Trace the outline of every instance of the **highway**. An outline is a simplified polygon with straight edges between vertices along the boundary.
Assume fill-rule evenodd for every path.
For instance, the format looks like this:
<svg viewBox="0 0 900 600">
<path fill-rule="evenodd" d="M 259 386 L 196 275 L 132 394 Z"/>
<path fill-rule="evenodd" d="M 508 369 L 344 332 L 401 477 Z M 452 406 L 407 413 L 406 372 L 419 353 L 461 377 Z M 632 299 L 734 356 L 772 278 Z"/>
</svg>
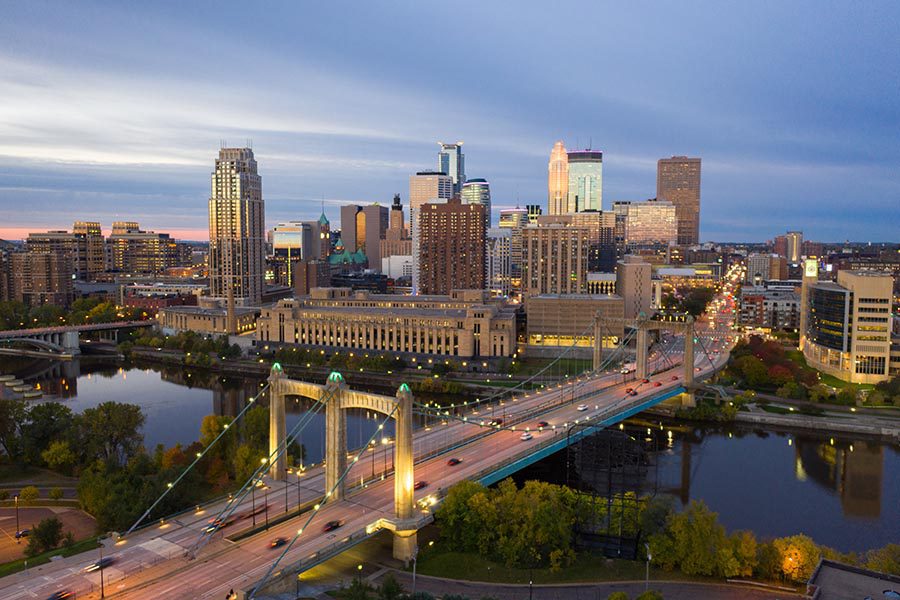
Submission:
<svg viewBox="0 0 900 600">
<path fill-rule="evenodd" d="M 490 410 L 467 413 L 468 423 L 452 420 L 415 433 L 414 450 L 417 457 L 435 453 L 439 448 L 469 440 L 463 445 L 415 464 L 415 480 L 430 483 L 415 494 L 417 502 L 462 480 L 474 478 L 528 453 L 551 438 L 566 434 L 566 427 L 577 420 L 596 419 L 624 411 L 681 385 L 682 367 L 676 366 L 652 375 L 647 383 L 622 381 L 623 375 L 615 373 L 572 381 L 504 403 L 504 426 L 515 424 L 515 430 L 485 428 L 472 423 L 490 419 Z M 270 541 L 278 537 L 292 538 L 308 517 L 309 512 L 235 543 L 224 538 L 239 528 L 248 528 L 249 518 L 219 532 L 193 561 L 183 557 L 211 518 L 222 508 L 220 504 L 136 532 L 122 543 L 103 549 L 115 561 L 103 570 L 105 595 L 120 598 L 162 598 L 171 599 L 224 598 L 229 591 L 244 589 L 261 579 L 284 548 L 270 549 Z M 324 504 L 285 557 L 284 567 L 362 532 L 380 518 L 393 518 L 394 484 L 390 474 L 353 491 L 342 501 Z M 0 580 L 0 600 L 48 597 L 61 590 L 76 592 L 79 599 L 100 597 L 100 573 L 83 570 L 100 554 L 86 553 Z M 289 475 L 287 495 L 289 508 L 320 500 L 324 492 L 324 475 L 321 467 L 312 467 L 298 479 Z M 727 362 L 730 337 L 709 347 L 714 366 L 699 347 L 694 356 L 700 378 Z M 348 482 L 358 482 L 381 470 L 382 452 L 378 447 L 365 451 L 348 475 Z M 283 483 L 270 482 L 268 497 L 270 519 L 284 513 L 285 495 Z M 714 316 L 697 322 L 697 335 L 721 331 L 722 319 Z M 343 523 L 336 531 L 323 532 L 323 524 L 334 520 Z M 534 438 L 524 442 L 520 438 L 523 429 L 530 428 Z M 652 368 L 662 368 L 663 358 L 657 355 L 651 362 Z M 249 494 L 237 512 L 248 510 L 252 502 Z M 258 489 L 254 502 L 261 506 L 265 493 Z M 721 309 L 733 316 L 733 308 L 728 300 Z M 530 420 L 516 424 L 517 417 L 534 413 Z M 458 466 L 447 466 L 450 457 L 460 459 Z M 539 420 L 550 424 L 541 431 L 536 427 Z M 638 393 L 633 396 L 625 391 L 631 387 Z"/>
</svg>

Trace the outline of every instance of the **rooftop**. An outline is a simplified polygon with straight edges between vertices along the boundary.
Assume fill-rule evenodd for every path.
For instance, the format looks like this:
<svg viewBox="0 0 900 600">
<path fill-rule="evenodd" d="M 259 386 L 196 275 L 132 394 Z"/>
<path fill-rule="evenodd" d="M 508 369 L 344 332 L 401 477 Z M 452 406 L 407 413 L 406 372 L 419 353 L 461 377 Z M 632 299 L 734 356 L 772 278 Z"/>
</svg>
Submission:
<svg viewBox="0 0 900 600">
<path fill-rule="evenodd" d="M 882 600 L 900 597 L 900 577 L 889 575 L 866 569 L 851 566 L 829 560 L 822 559 L 808 582 L 807 595 L 813 595 L 817 587 L 818 593 L 814 596 L 818 600 L 862 600 L 866 598 Z M 892 592 L 896 595 L 892 596 L 888 593 Z"/>
</svg>

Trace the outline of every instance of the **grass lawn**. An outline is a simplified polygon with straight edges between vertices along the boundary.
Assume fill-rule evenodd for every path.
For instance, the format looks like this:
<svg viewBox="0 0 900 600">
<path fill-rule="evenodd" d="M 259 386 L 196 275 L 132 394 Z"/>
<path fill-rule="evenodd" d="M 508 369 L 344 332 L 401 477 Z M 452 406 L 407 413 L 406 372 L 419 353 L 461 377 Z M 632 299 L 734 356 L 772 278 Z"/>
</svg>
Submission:
<svg viewBox="0 0 900 600">
<path fill-rule="evenodd" d="M 77 478 L 65 476 L 46 469 L 36 467 L 19 465 L 4 464 L 0 466 L 0 485 L 8 487 L 22 485 L 34 485 L 38 487 L 72 487 L 76 486 L 78 482 Z"/>
<path fill-rule="evenodd" d="M 818 371 L 821 383 L 837 389 L 849 388 L 857 392 L 861 390 L 869 390 L 874 389 L 874 385 L 868 384 L 856 384 L 843 381 L 831 375 Z M 788 359 L 805 367 L 810 368 L 807 363 L 803 354 L 800 350 L 788 350 L 784 353 Z"/>
<path fill-rule="evenodd" d="M 536 584 L 554 584 L 601 581 L 642 580 L 645 575 L 645 563 L 640 561 L 631 561 L 606 558 L 602 556 L 585 553 L 579 554 L 575 562 L 571 565 L 557 572 L 552 572 L 549 568 L 527 569 L 507 568 L 503 564 L 484 559 L 474 554 L 455 552 L 444 552 L 438 549 L 427 549 L 419 555 L 417 569 L 419 574 L 458 579 L 499 583 L 512 583 L 527 584 L 531 579 Z M 651 579 L 658 579 L 695 581 L 704 579 L 686 576 L 678 572 L 671 572 L 654 569 L 651 565 Z"/>
<path fill-rule="evenodd" d="M 29 569 L 49 562 L 51 557 L 56 556 L 68 557 L 83 552 L 97 548 L 100 545 L 96 536 L 76 543 L 71 548 L 60 548 L 26 559 L 21 559 L 0 565 L 0 577 L 4 577 L 25 569 L 25 563 L 27 559 Z"/>
</svg>

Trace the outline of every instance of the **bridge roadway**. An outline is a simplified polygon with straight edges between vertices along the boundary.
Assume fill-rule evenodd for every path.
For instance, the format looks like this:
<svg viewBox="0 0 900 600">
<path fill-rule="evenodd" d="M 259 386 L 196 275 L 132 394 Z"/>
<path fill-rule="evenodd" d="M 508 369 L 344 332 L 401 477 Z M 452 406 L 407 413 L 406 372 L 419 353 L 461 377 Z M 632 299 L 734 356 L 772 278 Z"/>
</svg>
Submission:
<svg viewBox="0 0 900 600">
<path fill-rule="evenodd" d="M 416 480 L 430 482 L 429 486 L 416 492 L 417 502 L 463 479 L 477 479 L 525 454 L 554 437 L 565 436 L 567 423 L 619 413 L 647 404 L 652 398 L 672 393 L 680 387 L 681 367 L 676 367 L 651 376 L 651 384 L 621 383 L 622 374 L 610 374 L 533 393 L 515 402 L 506 402 L 506 426 L 520 415 L 541 412 L 518 425 L 515 431 L 496 431 L 452 421 L 415 434 L 416 457 L 452 441 L 467 439 L 471 442 L 416 464 Z M 269 541 L 276 537 L 291 538 L 308 517 L 293 518 L 236 543 L 222 537 L 234 533 L 227 528 L 216 536 L 194 561 L 183 558 L 184 551 L 194 543 L 202 527 L 222 508 L 220 503 L 200 513 L 189 512 L 162 525 L 156 524 L 136 532 L 122 544 L 106 548 L 104 555 L 113 557 L 116 562 L 104 570 L 105 594 L 127 599 L 148 598 L 185 599 L 226 597 L 227 591 L 244 589 L 262 578 L 282 549 L 269 550 Z M 382 480 L 378 479 L 349 494 L 347 500 L 325 504 L 282 562 L 282 567 L 311 556 L 353 535 L 359 535 L 380 518 L 392 518 L 394 497 L 392 476 Z M 83 569 L 98 557 L 89 552 L 0 580 L 0 599 L 45 598 L 58 590 L 72 590 L 80 598 L 100 597 L 100 573 L 85 573 Z M 324 492 L 324 474 L 320 467 L 306 471 L 298 487 L 296 480 L 287 482 L 290 507 L 296 510 L 298 498 L 302 506 L 320 500 Z M 369 451 L 351 468 L 350 481 L 358 482 L 377 468 L 381 458 L 377 449 Z M 284 487 L 272 487 L 269 493 L 270 518 L 283 514 Z M 534 429 L 537 420 L 548 421 L 550 428 L 534 432 L 534 439 L 525 443 L 518 438 L 526 425 Z M 695 364 L 704 364 L 700 377 L 712 370 L 704 353 L 697 353 Z M 342 527 L 332 532 L 322 532 L 322 526 L 330 520 L 341 520 Z M 717 350 L 714 358 L 717 367 L 723 364 L 728 354 Z M 451 456 L 463 461 L 452 468 L 445 463 Z M 635 387 L 639 394 L 635 398 L 625 393 L 625 387 Z M 485 410 L 480 415 L 469 412 L 468 419 L 477 421 L 485 417 Z M 237 512 L 251 508 L 249 495 Z M 589 403 L 588 411 L 576 410 L 580 402 Z M 256 492 L 257 507 L 263 503 L 263 492 Z M 264 516 L 257 515 L 257 525 Z"/>
<path fill-rule="evenodd" d="M 35 335 L 44 335 L 57 333 L 102 331 L 107 330 L 135 327 L 148 327 L 155 325 L 155 321 L 147 320 L 140 321 L 122 321 L 105 323 L 74 325 L 51 326 L 39 328 L 27 328 L 16 330 L 6 330 L 0 331 L 0 339 L 20 338 Z"/>
</svg>

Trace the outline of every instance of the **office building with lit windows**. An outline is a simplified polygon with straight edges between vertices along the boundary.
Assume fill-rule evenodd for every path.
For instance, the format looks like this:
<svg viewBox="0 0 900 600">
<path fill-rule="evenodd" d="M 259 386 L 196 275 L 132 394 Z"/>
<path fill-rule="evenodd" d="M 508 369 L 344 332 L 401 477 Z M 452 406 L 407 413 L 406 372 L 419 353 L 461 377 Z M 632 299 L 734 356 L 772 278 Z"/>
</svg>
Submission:
<svg viewBox="0 0 900 600">
<path fill-rule="evenodd" d="M 423 204 L 445 201 L 453 196 L 453 179 L 445 173 L 440 171 L 421 171 L 409 177 L 410 234 L 412 241 L 413 271 L 413 286 L 414 292 L 418 290 L 419 284 L 419 269 L 420 265 L 419 254 L 419 211 Z"/>
<path fill-rule="evenodd" d="M 261 180 L 252 148 L 221 148 L 215 163 L 215 168 L 211 176 L 211 192 L 209 200 L 209 268 L 211 297 L 226 300 L 230 290 L 238 306 L 258 306 L 262 300 L 265 271 L 265 214 L 261 188 Z"/>
<path fill-rule="evenodd" d="M 461 199 L 464 204 L 480 204 L 486 207 L 485 213 L 487 221 L 485 227 L 491 227 L 491 195 L 489 182 L 482 178 L 475 178 L 467 181 L 462 187 L 460 195 Z"/>
<path fill-rule="evenodd" d="M 568 174 L 566 213 L 589 211 L 600 211 L 602 207 L 602 152 L 594 150 L 580 150 L 567 152 Z"/>
<path fill-rule="evenodd" d="M 552 215 L 569 213 L 568 206 L 568 155 L 563 142 L 558 140 L 553 146 L 548 164 L 548 214 Z"/>
<path fill-rule="evenodd" d="M 684 156 L 675 156 L 658 160 L 656 200 L 665 200 L 670 202 L 676 207 L 677 231 L 677 245 L 687 246 L 699 244 L 701 164 L 701 158 L 691 158 Z"/>
<path fill-rule="evenodd" d="M 672 203 L 667 201 L 648 200 L 637 202 L 614 202 L 613 207 L 614 214 L 621 218 L 623 229 L 623 243 L 627 251 L 649 245 L 658 244 L 664 246 L 670 246 L 675 244 L 677 240 L 677 231 L 676 208 Z"/>
<path fill-rule="evenodd" d="M 378 270 L 381 266 L 381 241 L 388 229 L 389 221 L 389 211 L 387 207 L 376 203 L 364 206 L 352 205 L 345 205 L 341 207 L 341 239 L 346 250 L 351 253 L 361 251 L 366 255 L 370 269 Z"/>
<path fill-rule="evenodd" d="M 453 193 L 459 194 L 466 180 L 465 167 L 465 157 L 462 151 L 463 141 L 453 143 L 447 143 L 439 142 L 440 150 L 438 156 L 438 171 L 447 175 L 451 178 L 453 187 Z"/>
<path fill-rule="evenodd" d="M 357 291 L 346 288 L 322 288 L 311 290 L 309 296 L 280 300 L 275 306 L 263 309 L 257 323 L 257 334 L 259 342 L 308 346 L 336 351 L 382 352 L 466 358 L 512 356 L 516 346 L 515 309 L 499 299 L 491 300 L 486 290 L 454 290 L 445 295 L 424 295 L 406 296 Z"/>
<path fill-rule="evenodd" d="M 523 295 L 528 297 L 541 294 L 578 294 L 586 292 L 589 256 L 591 245 L 591 229 L 587 226 L 575 226 L 571 221 L 571 215 L 550 215 L 539 217 L 536 224 L 525 227 L 523 231 L 523 260 L 522 279 Z"/>
<path fill-rule="evenodd" d="M 804 286 L 808 286 L 801 309 L 805 312 L 802 350 L 808 364 L 812 367 L 848 382 L 866 384 L 872 384 L 889 379 L 891 338 L 891 306 L 893 279 L 890 274 L 864 271 L 838 271 L 837 282 L 804 280 Z"/>
<path fill-rule="evenodd" d="M 485 289 L 486 263 L 486 237 L 485 206 L 478 204 L 463 204 L 458 197 L 439 203 L 426 203 L 420 207 L 419 220 L 419 237 L 418 294 L 448 294 L 455 289 Z"/>
</svg>

